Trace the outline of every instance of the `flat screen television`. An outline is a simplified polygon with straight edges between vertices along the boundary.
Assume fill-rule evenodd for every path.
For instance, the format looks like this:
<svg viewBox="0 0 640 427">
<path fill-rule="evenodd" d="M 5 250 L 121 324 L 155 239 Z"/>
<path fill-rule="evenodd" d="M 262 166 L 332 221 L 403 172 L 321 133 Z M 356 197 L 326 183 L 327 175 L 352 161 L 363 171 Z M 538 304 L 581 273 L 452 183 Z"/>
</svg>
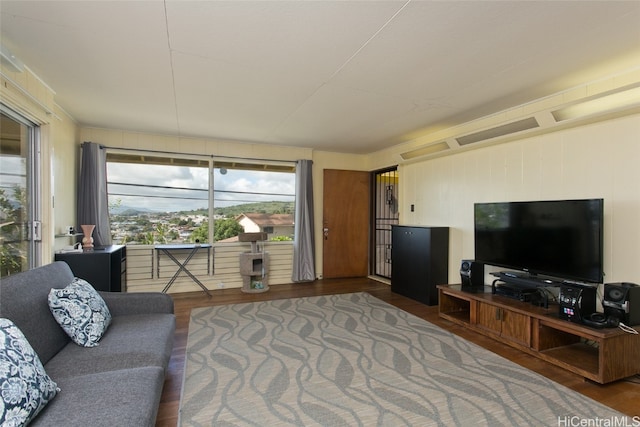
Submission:
<svg viewBox="0 0 640 427">
<path fill-rule="evenodd" d="M 565 280 L 595 283 L 603 283 L 603 228 L 604 222 L 603 199 L 483 203 L 475 203 L 474 211 L 475 260 L 482 263 L 527 272 L 531 275 L 542 275 Z"/>
</svg>

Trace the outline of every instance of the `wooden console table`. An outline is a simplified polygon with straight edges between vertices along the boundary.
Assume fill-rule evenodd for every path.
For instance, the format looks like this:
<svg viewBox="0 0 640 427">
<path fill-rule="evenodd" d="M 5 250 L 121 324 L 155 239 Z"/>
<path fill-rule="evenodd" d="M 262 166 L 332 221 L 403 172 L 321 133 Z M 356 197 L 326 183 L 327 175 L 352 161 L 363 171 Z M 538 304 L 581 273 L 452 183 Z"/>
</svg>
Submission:
<svg viewBox="0 0 640 427">
<path fill-rule="evenodd" d="M 443 318 L 509 345 L 541 359 L 580 375 L 595 382 L 603 384 L 640 373 L 640 335 L 627 333 L 617 328 L 597 329 L 559 319 L 557 305 L 552 305 L 547 309 L 491 293 L 490 287 L 486 287 L 484 291 L 467 292 L 462 290 L 460 285 L 439 285 L 439 315 Z"/>
</svg>

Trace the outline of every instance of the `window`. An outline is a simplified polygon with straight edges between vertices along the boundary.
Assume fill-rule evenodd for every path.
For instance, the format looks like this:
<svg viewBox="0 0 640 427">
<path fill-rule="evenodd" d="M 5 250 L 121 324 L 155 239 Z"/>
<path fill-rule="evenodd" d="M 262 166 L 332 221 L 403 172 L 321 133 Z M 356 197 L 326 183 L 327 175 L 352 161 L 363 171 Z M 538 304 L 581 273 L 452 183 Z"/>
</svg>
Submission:
<svg viewBox="0 0 640 427">
<path fill-rule="evenodd" d="M 213 159 L 149 156 L 107 152 L 107 168 L 110 214 L 113 242 L 119 244 L 140 244 L 202 242 L 234 242 L 240 232 L 263 231 L 265 227 L 272 227 L 267 238 L 278 240 L 292 240 L 295 193 L 295 166 L 291 164 L 261 164 L 246 162 L 217 161 Z M 210 229 L 210 222 L 215 225 Z"/>
<path fill-rule="evenodd" d="M 39 150 L 39 128 L 14 112 L 0 105 L 0 181 L 0 277 L 26 270 L 40 265 L 39 247 L 41 243 L 39 222 L 40 216 L 38 200 L 40 200 L 40 167 L 38 154 Z"/>
</svg>

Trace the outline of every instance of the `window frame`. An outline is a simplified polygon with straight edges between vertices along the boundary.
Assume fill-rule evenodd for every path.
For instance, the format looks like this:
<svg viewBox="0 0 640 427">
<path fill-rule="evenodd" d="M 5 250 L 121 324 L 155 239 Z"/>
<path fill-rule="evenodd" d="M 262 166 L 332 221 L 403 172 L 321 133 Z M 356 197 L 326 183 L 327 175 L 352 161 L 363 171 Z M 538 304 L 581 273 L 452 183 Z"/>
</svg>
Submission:
<svg viewBox="0 0 640 427">
<path fill-rule="evenodd" d="M 42 265 L 42 195 L 41 128 L 38 124 L 3 103 L 0 103 L 0 113 L 10 120 L 16 123 L 21 129 L 21 144 L 26 144 L 25 151 L 19 155 L 24 158 L 25 164 L 24 176 L 25 182 L 25 213 L 22 219 L 26 222 L 20 225 L 23 244 L 24 262 L 20 264 L 22 271 L 34 268 Z"/>
<path fill-rule="evenodd" d="M 295 205 L 297 200 L 295 184 L 296 162 L 267 159 L 251 159 L 216 156 L 211 156 L 164 152 L 113 148 L 106 147 L 107 163 L 152 164 L 171 166 L 208 167 L 209 184 L 207 189 L 208 207 L 208 224 L 214 224 L 216 204 L 215 200 L 216 186 L 215 173 L 216 169 L 231 169 L 238 170 L 292 173 L 294 182 L 292 198 L 295 212 Z M 211 225 L 208 229 L 208 241 L 216 244 L 221 242 L 214 240 L 215 230 Z M 107 195 L 112 195 L 108 188 Z M 252 193 L 256 195 L 261 193 Z M 107 172 L 108 182 L 109 177 Z"/>
</svg>

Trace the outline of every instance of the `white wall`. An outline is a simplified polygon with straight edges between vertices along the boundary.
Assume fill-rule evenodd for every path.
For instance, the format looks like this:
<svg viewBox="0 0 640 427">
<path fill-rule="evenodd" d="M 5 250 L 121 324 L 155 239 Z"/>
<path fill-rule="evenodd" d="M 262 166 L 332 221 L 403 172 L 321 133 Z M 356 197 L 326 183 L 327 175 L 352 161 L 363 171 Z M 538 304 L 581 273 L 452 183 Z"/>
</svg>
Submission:
<svg viewBox="0 0 640 427">
<path fill-rule="evenodd" d="M 474 259 L 473 226 L 473 206 L 474 202 L 593 198 L 604 198 L 605 204 L 605 282 L 627 281 L 640 283 L 640 178 L 640 114 L 483 148 L 399 167 L 401 224 L 438 225 L 452 227 L 450 247 L 449 279 L 451 283 L 459 283 L 460 259 Z M 410 204 L 415 204 L 415 212 L 410 212 Z"/>
<path fill-rule="evenodd" d="M 477 202 L 601 197 L 605 199 L 605 282 L 625 281 L 640 282 L 640 271 L 634 266 L 640 258 L 640 167 L 640 114 L 625 117 L 455 154 L 430 160 L 399 166 L 401 224 L 451 226 L 449 278 L 451 282 L 459 282 L 459 263 L 461 259 L 473 259 L 473 204 Z M 198 154 L 234 155 L 261 158 L 276 158 L 289 160 L 312 157 L 314 163 L 315 227 L 317 236 L 321 236 L 322 218 L 323 169 L 369 170 L 371 157 L 256 144 L 193 139 L 104 129 L 82 128 L 81 140 L 89 140 L 115 147 L 164 150 Z M 322 238 L 316 238 L 316 274 L 322 276 Z M 388 155 L 385 162 L 375 164 L 378 168 L 392 165 L 392 158 Z M 415 204 L 415 212 L 410 212 L 410 204 Z"/>
<path fill-rule="evenodd" d="M 52 122 L 53 129 L 51 162 L 52 175 L 43 177 L 44 182 L 49 182 L 52 178 L 54 215 L 53 220 L 53 231 L 56 236 L 62 234 L 67 226 L 77 227 L 77 211 L 76 207 L 77 189 L 77 184 L 79 173 L 79 129 L 71 117 L 64 111 L 56 106 L 58 118 Z M 54 240 L 54 251 L 75 243 L 75 238 L 57 237 Z"/>
</svg>

